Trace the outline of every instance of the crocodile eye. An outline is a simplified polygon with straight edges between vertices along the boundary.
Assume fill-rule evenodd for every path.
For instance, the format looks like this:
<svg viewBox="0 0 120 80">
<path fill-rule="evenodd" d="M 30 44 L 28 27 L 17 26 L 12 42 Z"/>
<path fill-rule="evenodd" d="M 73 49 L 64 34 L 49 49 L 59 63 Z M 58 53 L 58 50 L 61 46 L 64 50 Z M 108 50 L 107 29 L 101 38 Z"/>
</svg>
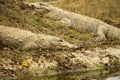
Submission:
<svg viewBox="0 0 120 80">
<path fill-rule="evenodd" d="M 63 40 L 61 38 L 55 37 L 54 36 L 55 40 L 55 41 L 59 42 L 63 42 Z"/>
<path fill-rule="evenodd" d="M 46 3 L 42 2 L 40 2 L 39 5 L 48 5 Z"/>
<path fill-rule="evenodd" d="M 33 8 L 36 6 L 32 5 L 30 6 Z"/>
<path fill-rule="evenodd" d="M 61 40 L 60 38 L 59 42 L 63 42 L 62 38 Z"/>
<path fill-rule="evenodd" d="M 39 5 L 44 5 L 41 3 L 39 3 Z"/>
</svg>

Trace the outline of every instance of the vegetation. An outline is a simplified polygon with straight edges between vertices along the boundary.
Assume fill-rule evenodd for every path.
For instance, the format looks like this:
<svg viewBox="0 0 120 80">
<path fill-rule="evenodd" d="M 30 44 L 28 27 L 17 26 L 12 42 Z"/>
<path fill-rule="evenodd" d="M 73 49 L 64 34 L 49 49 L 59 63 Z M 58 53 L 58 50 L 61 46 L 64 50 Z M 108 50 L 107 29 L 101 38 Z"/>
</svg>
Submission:
<svg viewBox="0 0 120 80">
<path fill-rule="evenodd" d="M 113 40 L 109 40 L 104 42 L 104 41 L 98 43 L 94 43 L 93 40 L 93 36 L 89 34 L 79 32 L 73 29 L 68 28 L 59 24 L 57 24 L 52 20 L 44 16 L 43 13 L 38 13 L 34 12 L 34 8 L 33 7 L 29 7 L 21 2 L 21 0 L 16 0 L 18 1 L 12 0 L 0 0 L 0 25 L 12 26 L 20 28 L 27 30 L 29 30 L 36 33 L 40 33 L 44 34 L 53 35 L 63 38 L 67 41 L 71 43 L 77 44 L 78 46 L 90 48 L 94 47 L 98 47 L 109 46 L 107 45 L 111 46 L 120 44 L 120 42 L 118 41 Z M 109 10 L 115 10 L 118 11 L 118 9 L 117 7 L 120 5 L 117 6 L 111 7 L 113 6 L 109 0 L 106 4 L 105 0 L 91 1 L 90 3 L 90 0 L 85 1 L 83 0 L 65 0 L 64 3 L 64 5 L 60 3 L 53 4 L 65 9 L 79 13 L 85 14 L 93 17 L 100 18 L 105 18 L 103 19 L 111 18 L 106 14 L 111 14 L 112 16 L 111 15 L 112 20 L 116 19 L 117 21 L 119 21 L 119 17 L 117 15 L 119 15 L 119 13 L 118 12 L 115 14 L 112 13 L 113 11 L 110 12 Z M 117 1 L 114 1 L 112 2 L 118 4 Z M 98 11 L 93 11 L 91 10 L 98 10 Z M 114 14 L 114 18 L 112 17 Z M 111 6 L 110 9 L 109 6 L 110 6 Z M 100 13 L 101 12 L 97 12 L 100 11 L 102 12 Z M 99 7 L 98 5 L 99 2 Z M 110 5 L 107 5 L 108 4 Z M 105 7 L 102 7 L 103 6 Z M 117 9 L 114 9 L 115 8 Z M 106 10 L 103 10 L 104 9 Z M 107 15 L 104 15 L 105 14 Z"/>
<path fill-rule="evenodd" d="M 24 4 L 23 4 L 22 0 L 0 0 L 0 25 L 11 26 L 23 29 L 32 31 L 32 32 L 44 34 L 53 35 L 60 37 L 71 43 L 75 44 L 83 48 L 88 49 L 86 48 L 100 47 L 111 46 L 120 44 L 120 42 L 118 41 L 111 40 L 99 42 L 100 43 L 94 43 L 93 38 L 93 36 L 89 34 L 79 32 L 73 29 L 57 24 L 52 20 L 48 18 L 41 12 L 42 13 L 35 12 L 33 7 L 30 7 Z M 63 54 L 67 54 L 71 52 L 69 51 L 52 51 L 54 52 L 48 51 L 42 51 L 38 50 L 38 51 L 25 52 L 21 52 L 15 49 L 16 50 L 12 50 L 8 48 L 1 48 L 0 51 L 0 65 L 3 61 L 2 62 L 2 58 L 6 59 L 4 60 L 11 59 L 13 65 L 22 65 L 26 67 L 29 66 L 28 62 L 26 61 L 26 57 L 28 56 L 32 56 L 34 61 L 36 61 L 36 59 L 43 57 L 47 60 L 45 61 L 49 61 L 49 59 L 56 60 L 59 62 L 58 66 L 58 70 L 62 65 L 62 69 L 71 66 L 72 65 L 67 65 L 67 66 L 65 65 L 70 63 L 69 62 L 64 55 L 61 55 L 61 53 Z M 105 2 L 101 2 L 105 0 L 98 0 L 98 2 L 97 1 L 93 1 L 96 3 L 91 2 L 91 4 L 89 4 L 91 0 L 87 0 L 87 4 L 85 0 L 74 0 L 74 3 L 72 2 L 73 0 L 65 0 L 65 1 L 64 5 L 60 3 L 54 5 L 61 7 L 68 10 L 87 15 L 98 18 L 110 19 L 119 21 L 119 14 L 114 14 L 112 13 L 108 10 L 103 10 L 104 8 L 98 12 L 96 8 L 99 8 L 98 3 L 99 3 L 103 6 Z M 111 13 L 111 19 L 109 16 L 105 16 L 110 13 Z M 3 72 L 7 73 L 6 74 L 7 75 L 9 71 L 7 72 L 7 70 L 4 70 Z M 113 12 L 117 9 L 111 8 L 114 10 L 111 12 Z M 94 8 L 93 5 L 96 5 Z M 96 12 L 94 11 L 91 10 L 96 10 Z M 18 71 L 19 73 L 20 75 L 20 71 Z M 107 6 L 106 9 L 107 9 L 108 6 L 106 5 Z M 0 68 L 1 71 L 3 70 Z M 34 0 L 30 0 L 32 1 Z M 43 0 L 45 1 L 47 0 Z M 109 0 L 108 2 L 110 2 Z M 118 4 L 117 2 L 116 4 Z M 107 12 L 105 11 L 109 11 Z M 103 11 L 105 12 L 102 12 Z M 50 54 L 52 55 L 49 55 Z"/>
<path fill-rule="evenodd" d="M 119 19 L 120 13 L 120 4 L 119 6 L 120 1 L 118 0 L 63 0 L 64 2 L 64 3 L 62 2 L 54 3 L 54 5 L 64 9 L 67 10 L 77 13 L 78 13 L 89 16 L 103 20 L 110 20 L 115 22 L 118 23 L 120 22 L 120 17 Z"/>
<path fill-rule="evenodd" d="M 20 0 L 14 1 L 16 0 L 0 0 L 0 25 L 12 26 L 20 28 L 27 30 L 29 30 L 36 33 L 40 33 L 44 34 L 53 35 L 63 38 L 67 41 L 74 44 L 77 44 L 78 46 L 90 48 L 94 47 L 98 47 L 109 46 L 107 45 L 111 46 L 120 44 L 120 42 L 118 41 L 113 40 L 109 40 L 104 42 L 104 41 L 98 43 L 94 43 L 93 40 L 93 36 L 89 34 L 79 32 L 73 29 L 67 28 L 69 27 L 62 26 L 59 24 L 57 24 L 52 20 L 44 16 L 46 15 L 42 13 L 37 13 L 35 12 L 33 7 L 29 7 L 21 2 Z M 105 16 L 108 16 L 106 17 L 110 18 L 107 14 L 110 13 L 109 11 L 105 10 L 104 11 L 101 9 L 106 9 L 113 10 L 111 9 L 116 10 L 113 8 L 109 8 L 107 7 L 112 5 L 107 5 L 106 4 L 107 8 L 101 6 L 105 6 L 105 2 L 104 0 L 92 1 L 91 2 L 88 0 L 87 1 L 81 0 L 65 0 L 64 3 L 64 4 L 59 3 L 53 4 L 65 9 L 79 13 L 82 13 L 93 17 L 100 18 L 98 17 L 102 18 L 107 19 Z M 119 17 L 117 16 L 117 18 L 115 17 L 117 14 L 118 16 L 117 12 L 116 14 L 111 13 L 112 16 L 114 14 L 114 18 L 111 16 L 112 20 L 116 19 L 116 20 L 120 21 L 118 19 Z M 108 4 L 109 4 L 112 2 L 110 1 L 108 1 Z M 117 1 L 112 1 L 114 2 L 117 4 Z M 93 11 L 91 10 L 98 10 L 98 11 Z M 103 15 L 104 12 L 107 15 Z M 97 12 L 100 11 L 103 11 L 101 12 L 103 13 Z M 99 6 L 97 6 L 98 4 L 99 2 Z M 102 15 L 104 16 L 102 17 L 100 16 Z M 95 8 L 97 9 L 92 9 Z M 102 4 L 103 2 L 104 4 Z M 99 9 L 100 7 L 100 10 Z M 95 14 L 97 15 L 94 15 Z"/>
</svg>

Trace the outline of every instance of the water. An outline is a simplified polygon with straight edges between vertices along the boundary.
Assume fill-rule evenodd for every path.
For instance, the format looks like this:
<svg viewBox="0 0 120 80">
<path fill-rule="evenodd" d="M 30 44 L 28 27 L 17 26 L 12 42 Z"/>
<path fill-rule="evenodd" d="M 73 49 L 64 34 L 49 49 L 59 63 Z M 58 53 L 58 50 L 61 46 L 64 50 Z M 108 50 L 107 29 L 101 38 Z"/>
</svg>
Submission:
<svg viewBox="0 0 120 80">
<path fill-rule="evenodd" d="M 83 71 L 78 72 L 66 73 L 55 75 L 47 75 L 43 76 L 33 77 L 22 79 L 16 79 L 19 80 L 120 80 L 120 68 L 119 67 L 117 68 L 111 68 L 105 69 L 101 70 L 103 69 L 99 70 L 95 70 Z"/>
</svg>

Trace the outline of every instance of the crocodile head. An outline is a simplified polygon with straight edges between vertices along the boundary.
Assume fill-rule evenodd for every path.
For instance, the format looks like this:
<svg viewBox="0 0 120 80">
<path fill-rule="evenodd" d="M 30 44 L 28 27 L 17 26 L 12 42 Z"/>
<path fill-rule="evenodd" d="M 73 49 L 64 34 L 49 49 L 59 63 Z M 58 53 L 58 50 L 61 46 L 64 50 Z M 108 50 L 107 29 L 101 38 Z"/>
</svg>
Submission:
<svg viewBox="0 0 120 80">
<path fill-rule="evenodd" d="M 55 9 L 56 8 L 51 5 L 47 3 L 43 2 L 36 2 L 34 3 L 24 3 L 27 4 L 30 6 L 32 6 L 36 8 L 37 9 L 46 9 L 47 11 L 51 11 Z"/>
<path fill-rule="evenodd" d="M 62 12 L 63 10 L 57 7 L 56 7 L 44 2 L 37 2 L 35 3 L 26 3 L 30 6 L 33 6 L 37 12 L 40 12 L 42 14 L 46 14 L 46 16 L 54 20 L 58 21 L 64 16 L 60 14 L 64 12 Z"/>
<path fill-rule="evenodd" d="M 38 35 L 39 39 L 41 39 L 40 42 L 41 40 L 43 41 L 39 43 L 41 43 L 39 46 L 43 47 L 41 48 L 55 49 L 74 49 L 78 48 L 76 45 L 69 43 L 64 40 L 60 38 L 55 36 L 43 35 Z"/>
</svg>

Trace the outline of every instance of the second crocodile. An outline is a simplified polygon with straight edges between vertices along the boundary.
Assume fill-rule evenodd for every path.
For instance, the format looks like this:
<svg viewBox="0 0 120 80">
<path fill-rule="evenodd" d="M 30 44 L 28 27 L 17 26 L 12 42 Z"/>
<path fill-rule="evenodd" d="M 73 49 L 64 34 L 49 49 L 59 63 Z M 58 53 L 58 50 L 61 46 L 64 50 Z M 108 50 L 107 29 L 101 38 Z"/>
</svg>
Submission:
<svg viewBox="0 0 120 80">
<path fill-rule="evenodd" d="M 46 16 L 56 21 L 56 22 L 68 27 L 70 27 L 77 30 L 81 32 L 90 33 L 92 33 L 94 36 L 95 34 L 95 36 L 94 40 L 97 41 L 99 41 L 109 39 L 113 39 L 114 41 L 114 39 L 118 40 L 116 39 L 120 40 L 120 29 L 115 27 L 103 22 L 103 21 L 96 19 L 86 16 L 79 14 L 74 13 L 72 12 L 66 11 L 57 7 L 51 5 L 47 3 L 41 2 L 37 3 L 39 2 L 35 3 L 26 3 L 30 5 L 30 6 L 34 6 L 35 7 L 37 11 L 42 11 L 39 9 L 43 9 L 47 11 Z"/>
</svg>

